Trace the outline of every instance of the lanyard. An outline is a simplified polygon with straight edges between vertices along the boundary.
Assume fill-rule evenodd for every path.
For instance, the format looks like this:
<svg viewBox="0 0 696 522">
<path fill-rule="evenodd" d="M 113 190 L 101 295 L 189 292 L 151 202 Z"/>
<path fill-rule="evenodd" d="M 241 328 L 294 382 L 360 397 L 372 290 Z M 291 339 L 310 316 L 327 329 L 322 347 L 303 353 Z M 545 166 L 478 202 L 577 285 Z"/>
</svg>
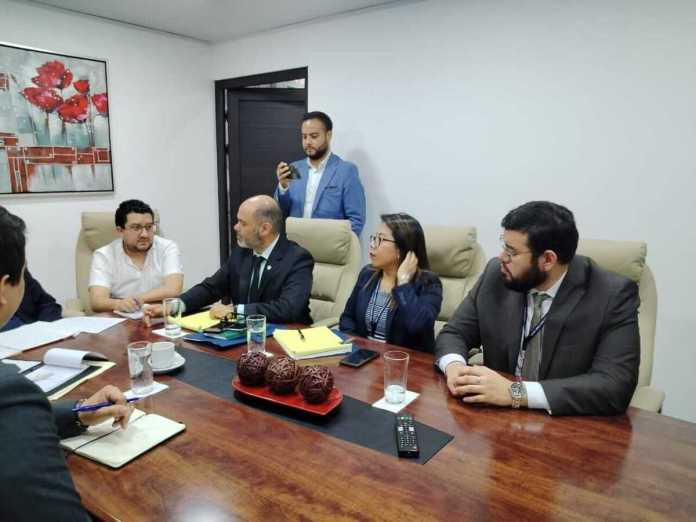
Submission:
<svg viewBox="0 0 696 522">
<path fill-rule="evenodd" d="M 531 330 L 527 336 L 523 338 L 521 350 L 525 351 L 527 345 L 541 330 L 544 326 L 548 313 L 548 312 L 542 316 L 538 322 Z M 528 309 L 528 298 L 526 295 L 524 300 L 523 315 L 523 327 L 522 331 L 524 336 L 524 330 L 526 326 L 527 315 Z"/>
<path fill-rule="evenodd" d="M 387 311 L 391 302 L 391 294 L 385 304 L 384 308 L 380 311 L 375 321 L 374 312 L 376 307 L 377 301 L 377 297 L 380 285 L 381 279 L 377 282 L 377 284 L 371 296 L 372 308 L 370 312 L 370 336 L 373 338 L 378 324 L 382 318 L 383 314 Z M 385 336 L 386 338 L 386 331 Z"/>
</svg>

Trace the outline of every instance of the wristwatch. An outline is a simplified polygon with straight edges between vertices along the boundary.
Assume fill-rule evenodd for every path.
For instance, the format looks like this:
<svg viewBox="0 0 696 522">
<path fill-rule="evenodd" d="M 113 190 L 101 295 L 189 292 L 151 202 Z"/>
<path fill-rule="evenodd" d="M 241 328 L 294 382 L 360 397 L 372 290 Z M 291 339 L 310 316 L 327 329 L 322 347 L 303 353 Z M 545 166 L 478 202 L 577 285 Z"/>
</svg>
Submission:
<svg viewBox="0 0 696 522">
<path fill-rule="evenodd" d="M 509 390 L 512 401 L 512 408 L 516 409 L 520 408 L 522 401 L 526 396 L 526 388 L 523 382 L 519 381 L 514 381 L 510 386 Z"/>
</svg>

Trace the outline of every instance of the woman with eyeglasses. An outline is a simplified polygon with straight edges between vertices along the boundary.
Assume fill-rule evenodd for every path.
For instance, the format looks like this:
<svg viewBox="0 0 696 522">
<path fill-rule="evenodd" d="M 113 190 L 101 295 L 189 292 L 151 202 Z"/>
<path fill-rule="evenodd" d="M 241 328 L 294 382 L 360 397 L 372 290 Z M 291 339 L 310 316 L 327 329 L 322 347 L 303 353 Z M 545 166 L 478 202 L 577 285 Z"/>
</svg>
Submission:
<svg viewBox="0 0 696 522">
<path fill-rule="evenodd" d="M 370 264 L 363 268 L 340 319 L 340 329 L 363 337 L 429 352 L 434 349 L 434 323 L 440 311 L 442 300 L 442 286 L 438 277 L 430 271 L 423 230 L 417 220 L 405 213 L 381 215 L 382 222 L 374 235 L 370 236 L 369 251 Z"/>
</svg>

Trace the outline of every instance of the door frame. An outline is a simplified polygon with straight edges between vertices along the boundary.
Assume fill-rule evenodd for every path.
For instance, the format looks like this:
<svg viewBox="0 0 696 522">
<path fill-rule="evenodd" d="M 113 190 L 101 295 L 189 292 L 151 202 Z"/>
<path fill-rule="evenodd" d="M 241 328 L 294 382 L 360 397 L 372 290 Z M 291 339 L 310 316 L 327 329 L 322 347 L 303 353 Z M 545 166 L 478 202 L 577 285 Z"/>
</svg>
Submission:
<svg viewBox="0 0 696 522">
<path fill-rule="evenodd" d="M 225 262 L 231 250 L 232 236 L 229 199 L 230 177 L 230 167 L 227 160 L 234 151 L 239 157 L 238 143 L 233 145 L 229 143 L 231 115 L 227 107 L 227 99 L 229 91 L 238 91 L 256 85 L 275 83 L 300 79 L 304 80 L 304 93 L 305 111 L 307 111 L 308 87 L 308 67 L 290 69 L 215 81 L 216 152 L 217 160 L 218 194 L 218 216 L 220 259 L 221 264 Z M 266 88 L 255 88 L 248 91 L 252 95 L 267 95 L 270 99 L 278 89 Z"/>
</svg>

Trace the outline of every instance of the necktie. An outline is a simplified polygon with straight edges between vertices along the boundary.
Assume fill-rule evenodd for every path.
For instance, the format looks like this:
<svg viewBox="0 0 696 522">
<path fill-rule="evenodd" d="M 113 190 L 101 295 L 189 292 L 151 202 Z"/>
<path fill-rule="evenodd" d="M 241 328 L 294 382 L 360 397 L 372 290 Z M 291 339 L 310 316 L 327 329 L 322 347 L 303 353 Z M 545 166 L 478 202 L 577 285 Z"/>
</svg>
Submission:
<svg viewBox="0 0 696 522">
<path fill-rule="evenodd" d="M 258 297 L 258 289 L 261 277 L 260 272 L 260 266 L 264 258 L 261 256 L 254 255 L 252 267 L 251 279 L 249 287 L 247 299 L 247 303 L 252 303 L 257 301 Z"/>
<path fill-rule="evenodd" d="M 526 381 L 538 381 L 539 370 L 541 354 L 543 327 L 527 344 L 522 369 L 522 378 Z M 531 333 L 538 324 L 542 316 L 541 312 L 542 304 L 545 300 L 550 299 L 550 295 L 543 293 L 532 293 L 533 305 L 533 314 L 529 332 Z"/>
</svg>

